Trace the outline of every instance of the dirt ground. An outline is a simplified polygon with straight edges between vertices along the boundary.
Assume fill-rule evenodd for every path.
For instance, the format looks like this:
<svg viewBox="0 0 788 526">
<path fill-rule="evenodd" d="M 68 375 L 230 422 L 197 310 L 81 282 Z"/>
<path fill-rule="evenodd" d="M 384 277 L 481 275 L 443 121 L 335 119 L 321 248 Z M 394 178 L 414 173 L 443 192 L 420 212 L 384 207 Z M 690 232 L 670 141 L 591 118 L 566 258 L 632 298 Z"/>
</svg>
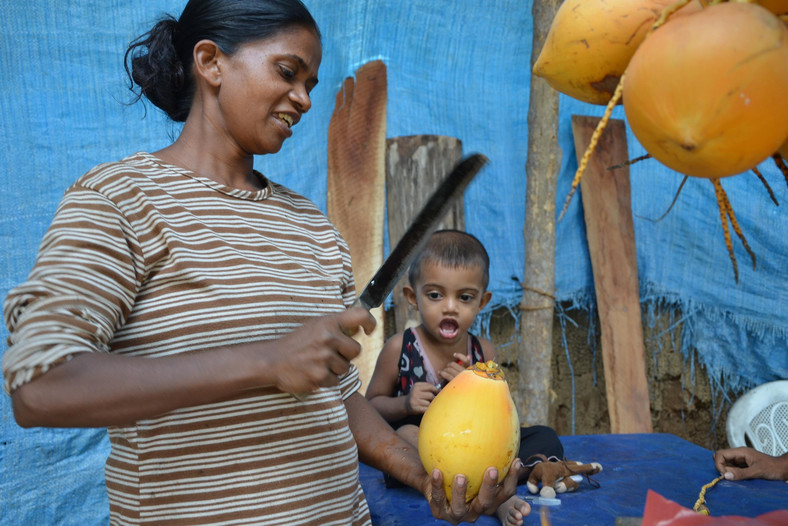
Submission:
<svg viewBox="0 0 788 526">
<path fill-rule="evenodd" d="M 669 322 L 667 318 L 658 320 L 653 329 L 644 328 L 644 335 L 653 432 L 671 433 L 711 450 L 727 446 L 725 431 L 725 417 L 730 407 L 722 393 L 714 393 L 704 369 L 698 364 L 687 361 L 679 349 L 679 328 L 665 333 Z M 566 353 L 561 325 L 557 318 L 553 330 L 552 382 L 554 393 L 549 423 L 560 435 L 609 433 L 610 427 L 605 390 L 604 370 L 598 331 L 589 338 L 589 316 L 583 311 L 566 312 L 574 323 L 565 323 Z M 498 361 L 510 371 L 507 378 L 516 382 L 517 374 L 515 357 L 518 350 L 516 328 L 511 314 L 507 311 L 494 312 L 490 325 L 490 336 L 498 351 Z M 517 385 L 511 385 L 513 394 L 517 392 Z"/>
</svg>

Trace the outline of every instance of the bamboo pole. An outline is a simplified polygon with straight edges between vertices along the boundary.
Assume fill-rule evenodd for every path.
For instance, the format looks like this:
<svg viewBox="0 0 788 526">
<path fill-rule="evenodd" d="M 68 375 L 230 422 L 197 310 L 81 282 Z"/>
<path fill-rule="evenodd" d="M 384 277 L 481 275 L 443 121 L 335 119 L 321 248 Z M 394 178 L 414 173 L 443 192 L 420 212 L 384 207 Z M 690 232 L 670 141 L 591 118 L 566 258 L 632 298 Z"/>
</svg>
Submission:
<svg viewBox="0 0 788 526">
<path fill-rule="evenodd" d="M 521 346 L 518 359 L 518 384 L 515 397 L 521 422 L 527 425 L 548 424 L 551 388 L 552 332 L 554 314 L 556 185 L 561 159 L 561 151 L 557 143 L 559 94 L 542 79 L 531 75 L 528 115 L 529 136 L 526 169 L 527 184 L 524 233 L 525 259 L 520 331 Z M 532 9 L 533 25 L 533 45 L 531 59 L 532 67 L 541 49 L 561 0 L 534 0 Z"/>
</svg>

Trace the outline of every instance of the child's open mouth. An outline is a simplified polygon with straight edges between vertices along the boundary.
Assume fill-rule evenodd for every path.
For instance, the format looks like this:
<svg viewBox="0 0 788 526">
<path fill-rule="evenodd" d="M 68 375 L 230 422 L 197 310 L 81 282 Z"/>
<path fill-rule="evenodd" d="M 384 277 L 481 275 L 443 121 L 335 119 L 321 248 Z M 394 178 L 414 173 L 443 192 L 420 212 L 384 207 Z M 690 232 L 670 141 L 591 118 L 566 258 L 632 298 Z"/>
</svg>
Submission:
<svg viewBox="0 0 788 526">
<path fill-rule="evenodd" d="M 446 319 L 441 321 L 439 329 L 440 331 L 440 335 L 444 338 L 451 339 L 457 336 L 459 327 L 457 321 L 450 319 Z"/>
</svg>

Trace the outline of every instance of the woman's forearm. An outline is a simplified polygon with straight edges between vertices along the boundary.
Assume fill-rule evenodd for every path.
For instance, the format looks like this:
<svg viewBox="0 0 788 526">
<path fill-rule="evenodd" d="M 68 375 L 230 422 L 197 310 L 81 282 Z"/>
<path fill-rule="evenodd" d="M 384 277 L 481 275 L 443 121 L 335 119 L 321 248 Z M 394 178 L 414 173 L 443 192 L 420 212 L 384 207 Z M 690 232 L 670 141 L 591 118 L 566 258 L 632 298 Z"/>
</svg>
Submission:
<svg viewBox="0 0 788 526">
<path fill-rule="evenodd" d="M 395 422 L 409 416 L 407 404 L 407 396 L 385 396 L 382 395 L 373 397 L 369 400 L 372 405 L 385 420 L 390 423 Z"/>
<path fill-rule="evenodd" d="M 423 492 L 427 474 L 421 463 L 417 449 L 406 442 L 390 427 L 370 403 L 361 394 L 355 393 L 345 402 L 351 429 L 359 449 L 359 457 L 361 461 L 375 468 L 390 474 L 402 482 Z"/>
<path fill-rule="evenodd" d="M 350 336 L 361 326 L 368 334 L 374 329 L 375 319 L 365 308 L 354 308 L 331 315 L 313 318 L 294 331 L 277 340 L 261 341 L 154 358 L 84 352 L 57 366 L 17 389 L 12 395 L 15 418 L 21 426 L 74 427 L 100 427 L 129 424 L 141 419 L 150 418 L 175 409 L 223 400 L 252 388 L 273 387 L 287 393 L 307 393 L 319 388 L 338 385 L 340 377 L 348 372 L 351 360 L 360 353 L 360 344 Z"/>
<path fill-rule="evenodd" d="M 252 358 L 254 353 L 263 354 L 247 345 L 233 348 L 217 349 L 156 358 L 132 357 L 90 352 L 81 353 L 20 387 L 11 394 L 16 421 L 23 427 L 103 427 L 129 424 L 144 418 L 149 418 L 179 408 L 217 401 L 249 388 L 273 384 L 273 378 L 266 378 L 265 368 L 254 365 L 264 360 Z"/>
</svg>

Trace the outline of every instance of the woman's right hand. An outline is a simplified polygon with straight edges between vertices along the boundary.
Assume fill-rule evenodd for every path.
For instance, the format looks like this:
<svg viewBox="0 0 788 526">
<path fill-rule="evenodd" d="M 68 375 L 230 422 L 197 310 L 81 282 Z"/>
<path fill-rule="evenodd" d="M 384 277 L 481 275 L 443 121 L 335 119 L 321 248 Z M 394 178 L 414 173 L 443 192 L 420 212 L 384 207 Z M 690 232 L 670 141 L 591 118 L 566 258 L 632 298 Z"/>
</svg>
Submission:
<svg viewBox="0 0 788 526">
<path fill-rule="evenodd" d="M 282 391 L 296 394 L 311 392 L 321 387 L 336 386 L 339 382 L 338 378 L 348 372 L 351 360 L 360 354 L 361 346 L 352 336 L 361 328 L 369 335 L 376 327 L 376 320 L 368 310 L 358 307 L 338 313 L 308 320 L 302 326 L 282 338 L 277 344 L 277 351 L 270 364 L 275 373 L 276 385 Z"/>
<path fill-rule="evenodd" d="M 438 393 L 438 388 L 430 383 L 426 382 L 415 382 L 411 390 L 406 396 L 406 406 L 408 414 L 415 415 L 420 414 L 424 414 L 432 401 Z"/>
</svg>

